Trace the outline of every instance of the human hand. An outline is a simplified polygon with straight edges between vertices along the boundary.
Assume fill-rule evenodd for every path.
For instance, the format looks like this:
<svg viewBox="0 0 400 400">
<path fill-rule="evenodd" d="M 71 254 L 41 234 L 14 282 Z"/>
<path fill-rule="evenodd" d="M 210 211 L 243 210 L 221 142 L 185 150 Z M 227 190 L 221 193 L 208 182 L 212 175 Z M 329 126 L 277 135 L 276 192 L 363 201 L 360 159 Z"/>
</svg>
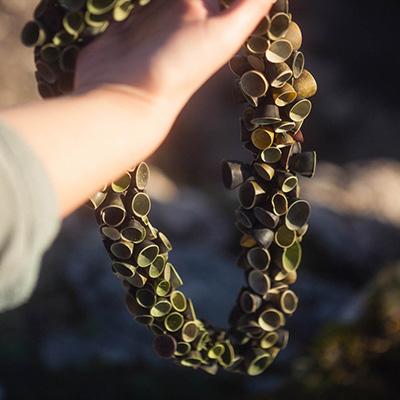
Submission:
<svg viewBox="0 0 400 400">
<path fill-rule="evenodd" d="M 78 59 L 75 78 L 75 89 L 73 93 L 43 102 L 13 107 L 0 111 L 0 118 L 21 135 L 41 160 L 49 174 L 57 195 L 61 215 L 65 216 L 75 209 L 107 182 L 122 174 L 127 169 L 150 156 L 166 137 L 178 114 L 195 91 L 233 55 L 251 33 L 263 16 L 268 13 L 274 0 L 235 0 L 229 9 L 220 11 L 219 0 L 154 0 L 123 23 L 112 24 L 107 31 L 83 49 Z"/>
<path fill-rule="evenodd" d="M 170 115 L 174 118 L 196 90 L 213 74 L 228 61 L 254 29 L 261 18 L 269 12 L 273 0 L 236 0 L 229 9 L 221 10 L 218 0 L 152 0 L 151 3 L 122 23 L 115 23 L 100 37 L 83 49 L 77 64 L 75 87 L 78 92 L 106 86 L 125 93 L 141 96 L 151 102 L 164 99 L 172 107 Z"/>
</svg>

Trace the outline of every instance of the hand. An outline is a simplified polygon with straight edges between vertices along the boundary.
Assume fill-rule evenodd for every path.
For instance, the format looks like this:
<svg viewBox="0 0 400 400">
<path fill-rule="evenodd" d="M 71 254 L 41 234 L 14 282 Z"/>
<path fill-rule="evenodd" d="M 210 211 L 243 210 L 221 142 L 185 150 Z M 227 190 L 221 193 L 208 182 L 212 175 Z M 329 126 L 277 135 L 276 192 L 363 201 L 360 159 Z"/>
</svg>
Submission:
<svg viewBox="0 0 400 400">
<path fill-rule="evenodd" d="M 114 85 L 123 90 L 139 92 L 151 99 L 163 98 L 181 108 L 198 88 L 223 65 L 228 61 L 254 29 L 261 18 L 269 12 L 273 0 L 236 0 L 228 10 L 221 10 L 219 0 L 152 0 L 150 4 L 136 12 L 125 22 L 113 24 L 103 35 L 83 50 L 78 62 L 76 78 L 76 90 L 81 91 L 104 85 Z"/>
<path fill-rule="evenodd" d="M 65 216 L 74 210 L 101 187 L 153 153 L 166 137 L 178 114 L 195 91 L 233 55 L 255 28 L 262 16 L 268 13 L 274 0 L 236 0 L 229 9 L 220 11 L 219 0 L 152 0 L 152 2 L 124 22 L 112 24 L 106 32 L 83 49 L 78 60 L 76 72 L 75 90 L 71 95 L 36 103 L 13 107 L 0 111 L 0 118 L 19 133 L 42 161 L 52 181 L 58 198 L 61 215 Z"/>
</svg>

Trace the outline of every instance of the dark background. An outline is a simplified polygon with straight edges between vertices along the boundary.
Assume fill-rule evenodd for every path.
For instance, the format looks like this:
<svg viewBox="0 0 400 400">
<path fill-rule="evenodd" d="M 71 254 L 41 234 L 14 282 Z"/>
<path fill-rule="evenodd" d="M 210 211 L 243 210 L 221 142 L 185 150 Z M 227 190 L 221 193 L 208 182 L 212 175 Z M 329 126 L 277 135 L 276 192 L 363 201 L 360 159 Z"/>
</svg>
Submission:
<svg viewBox="0 0 400 400">
<path fill-rule="evenodd" d="M 302 129 L 305 137 L 304 150 L 317 150 L 319 163 L 316 176 L 311 180 L 301 179 L 302 194 L 313 206 L 309 232 L 303 241 L 304 256 L 294 288 L 300 299 L 299 308 L 287 324 L 291 335 L 289 345 L 264 375 L 252 378 L 220 373 L 215 378 L 200 371 L 188 370 L 157 358 L 152 349 L 152 335 L 134 322 L 124 308 L 122 286 L 110 272 L 109 262 L 98 235 L 96 225 L 89 210 L 81 209 L 65 221 L 58 239 L 46 258 L 37 290 L 28 304 L 0 316 L 0 399 L 123 399 L 128 398 L 189 399 L 245 399 L 305 398 L 314 399 L 398 399 L 400 356 L 400 194 L 398 69 L 400 65 L 397 45 L 399 6 L 395 1 L 292 1 L 291 6 L 292 18 L 302 27 L 306 67 L 316 77 L 319 87 L 317 95 L 312 98 L 313 110 Z M 232 77 L 228 69 L 224 67 L 188 104 L 165 143 L 151 158 L 152 178 L 149 192 L 153 200 L 151 222 L 168 235 L 174 247 L 170 257 L 185 282 L 182 291 L 195 302 L 197 314 L 220 326 L 226 325 L 226 318 L 243 280 L 242 274 L 234 265 L 238 251 L 238 235 L 233 225 L 233 212 L 237 205 L 236 193 L 227 193 L 220 184 L 219 167 L 221 158 L 245 160 L 248 155 L 240 148 L 237 121 L 243 107 L 232 103 L 230 92 Z M 15 2 L 2 0 L 0 4 L 0 105 L 4 106 L 36 99 L 31 51 L 19 44 L 18 35 L 25 21 L 29 19 L 36 1 L 22 0 Z"/>
</svg>

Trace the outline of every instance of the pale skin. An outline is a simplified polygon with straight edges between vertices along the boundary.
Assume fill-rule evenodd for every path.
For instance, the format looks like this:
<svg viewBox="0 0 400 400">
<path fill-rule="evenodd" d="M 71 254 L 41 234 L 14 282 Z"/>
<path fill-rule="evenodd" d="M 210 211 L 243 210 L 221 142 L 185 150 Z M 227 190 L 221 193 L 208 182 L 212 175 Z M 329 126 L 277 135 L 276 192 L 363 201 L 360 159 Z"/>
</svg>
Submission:
<svg viewBox="0 0 400 400">
<path fill-rule="evenodd" d="M 41 160 L 52 181 L 58 201 L 60 216 L 65 217 L 80 206 L 94 193 L 128 169 L 145 159 L 156 150 L 167 136 L 176 118 L 191 96 L 219 69 L 229 60 L 255 28 L 262 17 L 268 13 L 275 0 L 236 0 L 229 9 L 221 11 L 216 0 L 153 0 L 148 6 L 122 23 L 115 24 L 82 51 L 77 65 L 74 91 L 71 95 L 44 101 L 11 107 L 0 111 L 0 118 L 22 136 Z"/>
</svg>

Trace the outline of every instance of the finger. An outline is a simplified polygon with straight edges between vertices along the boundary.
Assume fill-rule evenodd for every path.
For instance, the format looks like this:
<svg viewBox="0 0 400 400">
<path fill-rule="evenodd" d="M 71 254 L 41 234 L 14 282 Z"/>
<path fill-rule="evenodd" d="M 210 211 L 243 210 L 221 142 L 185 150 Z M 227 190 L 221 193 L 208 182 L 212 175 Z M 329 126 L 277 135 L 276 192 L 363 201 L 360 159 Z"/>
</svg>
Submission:
<svg viewBox="0 0 400 400">
<path fill-rule="evenodd" d="M 221 13 L 210 22 L 218 32 L 219 39 L 224 42 L 224 47 L 234 53 L 253 31 L 261 20 L 263 16 L 267 15 L 275 1 L 273 0 L 236 0 L 230 7 Z"/>
</svg>

